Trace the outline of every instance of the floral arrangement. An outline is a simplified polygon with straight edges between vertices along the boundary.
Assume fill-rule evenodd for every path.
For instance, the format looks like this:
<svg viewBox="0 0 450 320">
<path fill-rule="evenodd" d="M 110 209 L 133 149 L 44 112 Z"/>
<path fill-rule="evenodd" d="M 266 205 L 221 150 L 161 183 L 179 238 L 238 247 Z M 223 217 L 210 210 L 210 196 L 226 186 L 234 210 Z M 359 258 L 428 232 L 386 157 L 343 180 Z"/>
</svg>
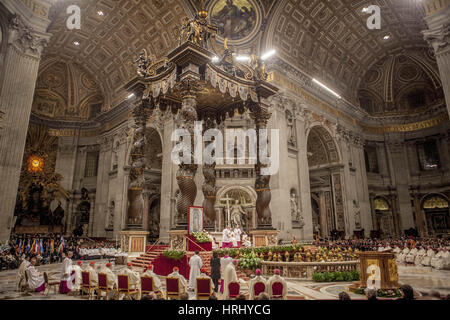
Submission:
<svg viewBox="0 0 450 320">
<path fill-rule="evenodd" d="M 239 260 L 239 267 L 243 268 L 244 269 L 248 269 L 254 271 L 261 265 L 261 259 L 254 253 L 256 252 L 252 252 L 248 253 L 242 254 Z"/>
<path fill-rule="evenodd" d="M 211 242 L 211 240 L 208 234 L 205 233 L 200 231 L 201 232 L 193 232 L 192 235 L 195 240 L 200 243 L 206 243 Z"/>
<path fill-rule="evenodd" d="M 346 282 L 352 281 L 356 281 L 360 279 L 360 275 L 358 271 L 354 270 L 353 271 L 335 272 L 322 272 L 314 273 L 312 279 L 313 277 L 313 281 L 318 282 L 331 282 L 348 281 Z"/>
<path fill-rule="evenodd" d="M 378 289 L 377 291 L 377 295 L 378 297 L 387 298 L 396 298 L 401 297 L 401 293 L 400 289 L 390 289 L 386 290 L 382 289 Z M 363 287 L 359 287 L 353 292 L 356 294 L 358 294 L 365 295 L 367 289 Z"/>
<path fill-rule="evenodd" d="M 220 256 L 224 256 L 227 252 L 230 257 L 237 257 L 245 255 L 253 252 L 259 256 L 261 253 L 266 254 L 269 252 L 276 253 L 280 252 L 281 253 L 298 251 L 303 245 L 298 244 L 293 245 L 270 246 L 254 248 L 228 249 L 219 249 L 214 251 Z"/>
<path fill-rule="evenodd" d="M 163 252 L 163 255 L 168 258 L 171 259 L 179 260 L 183 258 L 186 254 L 186 252 L 182 250 L 167 250 Z"/>
</svg>

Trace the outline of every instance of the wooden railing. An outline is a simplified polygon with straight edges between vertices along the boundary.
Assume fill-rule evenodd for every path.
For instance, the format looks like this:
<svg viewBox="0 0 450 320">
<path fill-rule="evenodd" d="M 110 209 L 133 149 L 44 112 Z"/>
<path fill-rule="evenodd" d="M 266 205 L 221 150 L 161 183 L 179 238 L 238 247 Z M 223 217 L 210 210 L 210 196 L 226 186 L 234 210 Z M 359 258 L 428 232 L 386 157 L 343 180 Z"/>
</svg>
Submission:
<svg viewBox="0 0 450 320">
<path fill-rule="evenodd" d="M 168 237 L 159 237 L 151 246 L 147 251 L 146 249 L 146 253 L 150 253 L 151 251 L 161 240 L 166 239 L 171 239 Z"/>
<path fill-rule="evenodd" d="M 338 272 L 358 270 L 359 266 L 359 261 L 355 260 L 355 261 L 322 262 L 288 262 L 266 261 L 261 261 L 262 267 L 262 271 L 263 275 L 268 276 L 272 276 L 275 269 L 279 269 L 281 274 L 284 278 L 291 279 L 295 279 L 312 280 L 312 274 L 319 272 L 331 272 L 340 271 Z"/>
<path fill-rule="evenodd" d="M 184 237 L 189 241 L 193 243 L 193 244 L 199 248 L 200 248 L 201 251 L 208 251 L 206 250 L 200 246 L 195 242 L 187 236 L 183 235 L 183 237 Z"/>
</svg>

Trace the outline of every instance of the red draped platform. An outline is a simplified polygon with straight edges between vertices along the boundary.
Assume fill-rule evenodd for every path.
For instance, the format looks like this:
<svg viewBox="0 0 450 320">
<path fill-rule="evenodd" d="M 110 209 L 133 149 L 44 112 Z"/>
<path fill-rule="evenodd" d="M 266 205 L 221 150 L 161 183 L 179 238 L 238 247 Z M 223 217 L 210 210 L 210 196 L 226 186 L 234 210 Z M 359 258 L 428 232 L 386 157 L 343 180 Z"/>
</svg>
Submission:
<svg viewBox="0 0 450 320">
<path fill-rule="evenodd" d="M 179 273 L 187 279 L 189 277 L 190 269 L 187 256 L 185 256 L 179 260 L 166 258 L 164 255 L 160 255 L 153 261 L 154 271 L 157 275 L 166 276 L 173 272 L 174 267 L 179 267 Z"/>
<path fill-rule="evenodd" d="M 202 249 L 206 251 L 212 251 L 212 242 L 202 243 L 197 242 L 192 235 L 188 235 L 189 239 L 193 241 L 188 241 L 188 251 L 202 251 Z"/>
</svg>

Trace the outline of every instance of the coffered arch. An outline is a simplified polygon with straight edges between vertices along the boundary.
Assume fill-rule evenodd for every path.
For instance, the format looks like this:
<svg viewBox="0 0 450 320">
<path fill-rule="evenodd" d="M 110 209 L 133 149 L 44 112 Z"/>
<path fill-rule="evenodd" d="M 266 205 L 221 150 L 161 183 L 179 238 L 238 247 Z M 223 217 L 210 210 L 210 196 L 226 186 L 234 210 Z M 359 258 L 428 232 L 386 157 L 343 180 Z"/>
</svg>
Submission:
<svg viewBox="0 0 450 320">
<path fill-rule="evenodd" d="M 281 58 L 310 76 L 320 80 L 339 92 L 350 101 L 357 102 L 357 88 L 363 77 L 372 64 L 392 52 L 414 48 L 428 47 L 421 33 L 426 27 L 423 21 L 423 9 L 420 2 L 412 2 L 408 0 L 377 0 L 347 1 L 341 0 L 325 1 L 313 0 L 309 1 L 291 0 L 281 0 L 277 5 L 268 21 L 263 44 L 263 51 L 272 48 L 276 48 Z M 369 16 L 361 10 L 371 5 L 378 5 L 381 9 L 382 30 L 368 30 L 366 23 Z M 385 35 L 391 36 L 387 41 L 383 39 Z"/>
<path fill-rule="evenodd" d="M 145 48 L 154 62 L 160 60 L 179 43 L 174 31 L 175 26 L 179 25 L 184 17 L 193 17 L 193 9 L 188 0 L 126 0 L 122 1 L 110 0 L 91 1 L 77 0 L 59 0 L 52 9 L 51 15 L 52 23 L 47 31 L 53 35 L 43 54 L 44 58 L 49 55 L 56 55 L 62 59 L 83 65 L 95 75 L 95 79 L 104 88 L 105 96 L 104 111 L 122 102 L 128 95 L 123 86 L 136 75 L 136 67 L 133 63 L 141 50 Z M 68 30 L 66 23 L 69 16 L 66 12 L 68 5 L 78 5 L 81 10 L 81 30 Z M 101 11 L 102 15 L 97 14 Z"/>
<path fill-rule="evenodd" d="M 317 125 L 312 127 L 309 131 L 307 141 L 307 145 L 308 163 L 310 168 L 325 165 L 332 164 L 340 162 L 340 156 L 338 147 L 335 141 L 331 135 L 329 131 L 322 126 Z"/>
</svg>

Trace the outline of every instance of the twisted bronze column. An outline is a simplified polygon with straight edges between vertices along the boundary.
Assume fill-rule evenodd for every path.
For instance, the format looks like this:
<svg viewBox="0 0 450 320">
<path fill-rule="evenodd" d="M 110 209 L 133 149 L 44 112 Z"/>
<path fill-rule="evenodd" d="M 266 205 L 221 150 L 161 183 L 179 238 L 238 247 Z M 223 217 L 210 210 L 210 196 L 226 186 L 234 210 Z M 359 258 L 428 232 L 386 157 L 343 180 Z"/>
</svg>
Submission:
<svg viewBox="0 0 450 320">
<path fill-rule="evenodd" d="M 215 172 L 216 162 L 210 164 L 204 163 L 202 167 L 203 174 L 204 178 L 204 182 L 202 186 L 202 190 L 204 195 L 203 205 L 206 219 L 205 228 L 212 230 L 214 229 L 215 217 L 216 213 L 215 213 L 216 191 L 216 179 Z M 214 120 L 215 113 L 207 113 L 204 118 L 204 132 L 215 127 Z"/>
<path fill-rule="evenodd" d="M 182 98 L 182 104 L 178 115 L 177 126 L 180 129 L 185 129 L 190 133 L 191 141 L 191 148 L 190 163 L 180 163 L 176 176 L 179 190 L 176 207 L 177 209 L 177 220 L 176 218 L 177 227 L 184 229 L 186 227 L 189 207 L 193 205 L 197 194 L 197 189 L 195 181 L 195 176 L 198 165 L 194 163 L 194 159 L 193 155 L 194 149 L 193 141 L 194 131 L 194 123 L 197 119 L 196 102 L 196 95 L 200 88 L 197 81 L 190 79 L 186 79 L 178 84 Z"/>
<path fill-rule="evenodd" d="M 255 166 L 256 179 L 255 182 L 255 190 L 257 194 L 256 206 L 257 216 L 257 229 L 272 229 L 272 223 L 271 212 L 269 206 L 271 200 L 270 181 L 270 175 L 262 175 L 261 171 L 266 165 L 262 164 L 260 160 L 260 148 L 261 144 L 260 137 L 260 129 L 266 129 L 268 120 L 270 119 L 271 113 L 259 105 L 257 107 L 252 110 L 250 114 L 251 118 L 254 120 L 257 133 L 257 162 Z"/>
</svg>

